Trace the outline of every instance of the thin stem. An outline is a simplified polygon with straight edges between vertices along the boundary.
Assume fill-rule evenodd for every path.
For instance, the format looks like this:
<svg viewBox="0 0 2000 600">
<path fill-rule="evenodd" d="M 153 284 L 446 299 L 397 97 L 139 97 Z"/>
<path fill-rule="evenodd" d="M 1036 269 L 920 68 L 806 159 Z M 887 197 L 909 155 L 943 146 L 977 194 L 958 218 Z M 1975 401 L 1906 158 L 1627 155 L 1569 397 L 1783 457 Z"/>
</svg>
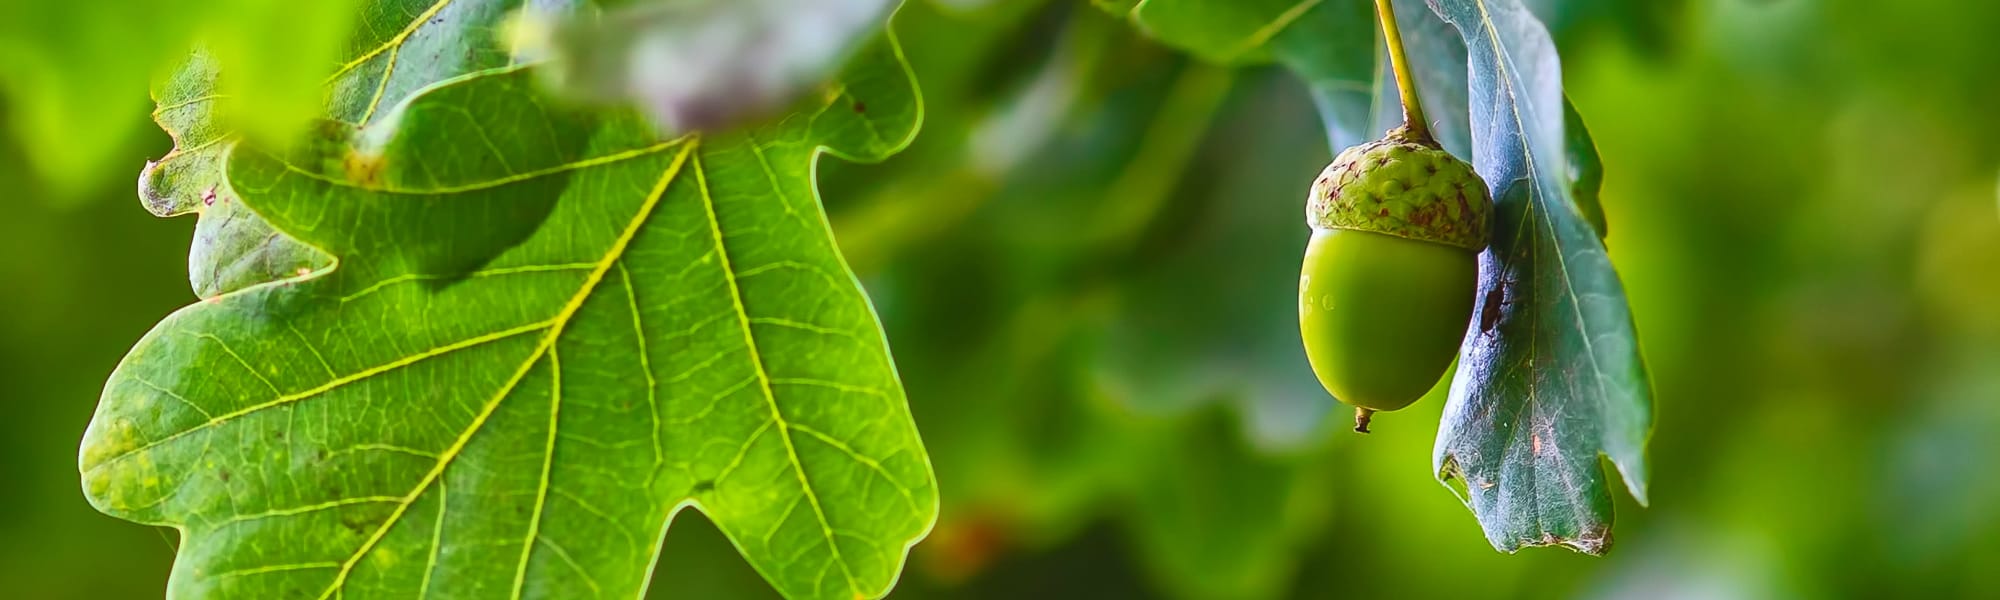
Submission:
<svg viewBox="0 0 2000 600">
<path fill-rule="evenodd" d="M 1409 65 L 1392 4 L 1392 0 L 1375 0 L 1376 10 L 1383 29 L 1390 54 L 1391 63 L 1404 109 L 1404 116 L 1409 137 L 1420 142 L 1436 144 L 1432 136 L 1415 85 L 1414 75 Z"/>
</svg>

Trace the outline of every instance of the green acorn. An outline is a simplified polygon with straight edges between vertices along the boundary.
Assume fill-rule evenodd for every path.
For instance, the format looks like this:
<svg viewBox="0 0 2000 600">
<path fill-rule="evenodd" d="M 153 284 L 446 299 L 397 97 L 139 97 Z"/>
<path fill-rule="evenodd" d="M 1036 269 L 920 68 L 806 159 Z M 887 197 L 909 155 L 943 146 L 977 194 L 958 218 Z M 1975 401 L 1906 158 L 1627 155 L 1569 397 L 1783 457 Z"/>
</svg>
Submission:
<svg viewBox="0 0 2000 600">
<path fill-rule="evenodd" d="M 1372 412 L 1402 409 L 1424 395 L 1445 373 L 1470 322 L 1477 280 L 1476 256 L 1488 243 L 1493 206 L 1486 184 L 1470 165 L 1446 152 L 1427 136 L 1401 126 L 1382 139 L 1345 149 L 1321 173 L 1307 198 L 1306 223 L 1314 230 L 1305 254 L 1300 283 L 1300 325 L 1307 356 L 1320 383 L 1337 399 L 1356 407 L 1356 431 L 1365 432 Z"/>
</svg>

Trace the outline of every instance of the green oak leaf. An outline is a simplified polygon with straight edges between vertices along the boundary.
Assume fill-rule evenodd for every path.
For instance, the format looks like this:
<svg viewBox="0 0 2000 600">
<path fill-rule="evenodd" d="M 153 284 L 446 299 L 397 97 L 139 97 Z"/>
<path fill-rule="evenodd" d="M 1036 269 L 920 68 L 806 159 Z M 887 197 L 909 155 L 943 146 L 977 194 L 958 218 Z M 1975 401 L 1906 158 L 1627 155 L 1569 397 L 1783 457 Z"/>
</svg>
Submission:
<svg viewBox="0 0 2000 600">
<path fill-rule="evenodd" d="M 1468 502 L 1495 548 L 1510 552 L 1525 546 L 1561 545 L 1596 555 L 1609 549 L 1613 504 L 1599 455 L 1608 456 L 1640 503 L 1646 499 L 1645 445 L 1654 419 L 1650 389 L 1622 285 L 1594 228 L 1574 203 L 1566 144 L 1559 58 L 1544 26 L 1514 0 L 1438 0 L 1433 6 L 1462 33 L 1468 49 L 1474 165 L 1492 188 L 1498 211 L 1492 245 L 1481 257 L 1481 291 L 1435 446 L 1433 463 L 1441 480 L 1462 479 Z"/>
<path fill-rule="evenodd" d="M 155 90 L 155 119 L 174 140 L 175 149 L 158 161 L 149 162 L 141 174 L 139 188 L 142 204 L 156 216 L 171 217 L 193 212 L 199 215 L 188 259 L 188 280 L 197 297 L 210 298 L 249 286 L 323 268 L 331 263 L 331 258 L 280 233 L 236 199 L 223 182 L 224 158 L 237 137 L 223 125 L 215 86 L 216 66 L 206 53 L 197 53 Z"/>
<path fill-rule="evenodd" d="M 223 183 L 223 157 L 240 137 L 228 127 L 217 64 L 208 52 L 197 52 L 154 89 L 156 122 L 174 138 L 175 149 L 142 171 L 139 189 L 144 206 L 158 216 L 200 213 L 189 257 L 189 281 L 198 297 L 208 298 L 256 284 L 286 278 L 330 265 L 331 258 L 274 230 L 261 216 L 243 206 Z M 366 126 L 382 108 L 396 105 L 424 86 L 477 70 L 505 66 L 511 61 L 497 37 L 505 16 L 523 7 L 521 0 L 369 0 L 360 12 L 364 26 L 356 28 L 340 64 L 324 70 L 325 99 L 320 117 L 355 128 Z M 568 10 L 568 1 L 537 5 L 536 10 Z"/>
<path fill-rule="evenodd" d="M 797 113 L 755 130 L 661 142 L 641 116 L 571 113 L 543 99 L 523 66 L 481 70 L 411 93 L 403 103 L 382 107 L 364 128 L 323 127 L 323 137 L 279 155 L 240 145 L 226 156 L 228 190 L 280 232 L 338 258 L 332 268 L 239 289 L 177 311 L 148 332 L 113 373 L 83 443 L 79 464 L 92 505 L 119 518 L 178 528 L 183 536 L 167 595 L 174 598 L 636 597 L 643 591 L 667 526 L 682 507 L 702 510 L 781 594 L 798 599 L 881 597 L 895 584 L 909 547 L 928 532 L 937 514 L 936 484 L 874 311 L 834 245 L 813 180 L 820 153 L 872 162 L 902 149 L 915 134 L 922 112 L 907 64 L 887 35 L 866 45 L 846 71 Z"/>
</svg>

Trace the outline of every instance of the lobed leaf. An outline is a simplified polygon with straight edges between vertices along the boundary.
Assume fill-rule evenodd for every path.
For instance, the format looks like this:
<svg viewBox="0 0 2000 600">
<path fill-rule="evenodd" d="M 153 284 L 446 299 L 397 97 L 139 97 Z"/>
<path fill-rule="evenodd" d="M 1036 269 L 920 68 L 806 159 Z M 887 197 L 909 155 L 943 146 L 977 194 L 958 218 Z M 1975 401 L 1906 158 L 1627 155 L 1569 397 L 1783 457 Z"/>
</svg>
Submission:
<svg viewBox="0 0 2000 600">
<path fill-rule="evenodd" d="M 200 213 L 189 261 L 190 284 L 202 299 L 327 266 L 331 258 L 274 230 L 262 217 L 242 206 L 224 183 L 221 158 L 240 138 L 230 127 L 217 63 L 209 53 L 198 51 L 155 89 L 155 120 L 174 138 L 175 150 L 142 170 L 139 188 L 143 204 L 157 216 Z M 524 7 L 522 0 L 371 0 L 360 10 L 362 26 L 357 28 L 341 61 L 325 75 L 326 96 L 320 117 L 331 122 L 326 127 L 365 127 L 383 108 L 394 106 L 419 89 L 451 77 L 508 64 L 512 61 L 496 38 L 507 15 Z M 531 7 L 542 11 L 566 11 L 573 7 L 567 0 Z"/>
<path fill-rule="evenodd" d="M 635 597 L 644 591 L 661 536 L 682 507 L 703 511 L 778 591 L 791 598 L 878 598 L 895 584 L 909 546 L 926 534 L 937 515 L 937 488 L 874 311 L 834 245 L 813 182 L 820 153 L 873 161 L 902 149 L 916 132 L 922 109 L 901 52 L 886 36 L 867 44 L 847 71 L 801 111 L 754 131 L 660 142 L 639 116 L 573 113 L 542 100 L 529 70 L 514 65 L 475 71 L 407 94 L 399 104 L 334 106 L 366 125 L 322 127 L 319 137 L 281 154 L 240 146 L 223 156 L 225 189 L 282 235 L 337 258 L 329 268 L 236 289 L 174 313 L 145 336 L 112 374 L 83 444 L 80 466 L 90 502 L 116 517 L 180 529 L 183 539 L 167 594 L 172 598 Z M 384 78 L 376 95 L 399 93 L 401 80 Z"/>
<path fill-rule="evenodd" d="M 1480 292 L 1433 454 L 1440 480 L 1463 479 L 1467 501 L 1495 548 L 1510 552 L 1525 546 L 1563 545 L 1589 554 L 1602 554 L 1611 543 L 1612 501 L 1598 455 L 1605 454 L 1623 475 L 1629 490 L 1643 503 L 1646 497 L 1644 447 L 1653 423 L 1650 391 L 1624 292 L 1596 230 L 1578 208 L 1569 165 L 1559 61 L 1546 29 L 1515 0 L 1437 0 L 1432 6 L 1462 34 L 1467 46 L 1474 165 L 1492 188 L 1498 211 L 1492 245 L 1481 257 Z"/>
</svg>

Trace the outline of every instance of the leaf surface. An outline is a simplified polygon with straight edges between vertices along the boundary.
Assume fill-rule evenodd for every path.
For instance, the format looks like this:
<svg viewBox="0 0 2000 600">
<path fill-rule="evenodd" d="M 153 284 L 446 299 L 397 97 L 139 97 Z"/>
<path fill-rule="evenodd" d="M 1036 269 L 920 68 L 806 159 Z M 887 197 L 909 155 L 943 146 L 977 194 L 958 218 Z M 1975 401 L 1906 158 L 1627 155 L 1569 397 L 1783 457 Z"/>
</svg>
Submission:
<svg viewBox="0 0 2000 600">
<path fill-rule="evenodd" d="M 147 209 L 160 216 L 200 214 L 189 258 L 189 280 L 198 297 L 207 298 L 260 283 L 294 276 L 329 265 L 331 258 L 274 230 L 262 217 L 244 207 L 223 183 L 223 157 L 241 136 L 229 127 L 219 66 L 208 52 L 195 53 L 155 89 L 155 120 L 175 139 L 175 149 L 141 173 L 140 194 Z M 385 107 L 392 107 L 422 87 L 476 70 L 506 66 L 510 60 L 495 37 L 506 14 L 521 7 L 520 0 L 372 0 L 360 11 L 364 26 L 357 28 L 339 64 L 324 72 L 326 98 L 320 117 L 331 122 L 326 127 L 362 128 Z M 569 2 L 554 2 L 536 10 L 566 11 Z"/>
<path fill-rule="evenodd" d="M 1510 552 L 1525 546 L 1561 545 L 1600 555 L 1611 542 L 1612 499 L 1598 455 L 1607 455 L 1641 503 L 1646 499 L 1644 447 L 1652 427 L 1652 398 L 1623 289 L 1592 223 L 1577 209 L 1569 164 L 1559 60 L 1545 28 L 1515 0 L 1439 0 L 1438 13 L 1459 30 L 1467 46 L 1474 165 L 1492 189 L 1498 211 L 1492 245 L 1481 257 L 1480 293 L 1436 443 L 1433 462 L 1441 480 L 1463 479 L 1468 502 L 1495 548 Z M 1482 323 L 1489 311 L 1498 319 Z"/>
<path fill-rule="evenodd" d="M 926 534 L 937 514 L 936 486 L 874 311 L 832 242 L 812 179 L 821 152 L 872 162 L 899 150 L 914 136 L 922 111 L 901 53 L 886 37 L 870 42 L 814 102 L 776 124 L 728 135 L 660 142 L 642 117 L 573 114 L 541 98 L 528 70 L 517 66 L 478 70 L 411 93 L 403 104 L 379 106 L 364 128 L 322 127 L 320 138 L 280 154 L 239 146 L 225 157 L 227 189 L 284 235 L 339 258 L 332 268 L 243 288 L 180 310 L 155 327 L 114 371 L 84 442 L 80 466 L 90 502 L 110 514 L 184 532 L 168 595 L 177 598 L 635 597 L 643 590 L 666 528 L 681 507 L 701 509 L 778 591 L 791 598 L 877 598 L 894 584 L 909 546 Z"/>
</svg>

